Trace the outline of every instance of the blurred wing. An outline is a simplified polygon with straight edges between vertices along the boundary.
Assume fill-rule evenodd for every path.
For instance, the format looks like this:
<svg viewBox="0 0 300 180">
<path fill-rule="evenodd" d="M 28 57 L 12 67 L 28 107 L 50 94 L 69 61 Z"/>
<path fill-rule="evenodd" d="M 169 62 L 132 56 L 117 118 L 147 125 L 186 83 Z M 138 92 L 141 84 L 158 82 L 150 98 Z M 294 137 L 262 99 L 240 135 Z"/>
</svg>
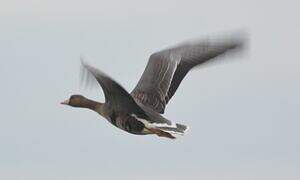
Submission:
<svg viewBox="0 0 300 180">
<path fill-rule="evenodd" d="M 101 71 L 87 64 L 82 61 L 82 66 L 87 72 L 86 74 L 88 75 L 87 79 L 94 77 L 98 83 L 99 83 L 103 90 L 105 96 L 105 100 L 108 105 L 116 111 L 125 111 L 129 113 L 133 113 L 139 115 L 145 115 L 144 111 L 139 107 L 131 96 L 124 88 L 111 78 L 107 75 L 105 74 Z"/>
<path fill-rule="evenodd" d="M 234 49 L 243 45 L 241 39 L 229 39 L 226 41 L 217 41 L 215 42 L 207 40 L 208 41 L 198 41 L 191 43 L 184 43 L 175 47 L 158 52 L 155 53 L 150 56 L 148 63 L 138 83 L 134 89 L 131 93 L 135 100 L 151 108 L 156 112 L 163 113 L 166 105 L 174 94 L 179 86 L 181 82 L 190 69 L 194 67 L 210 60 L 222 54 L 231 49 Z"/>
</svg>

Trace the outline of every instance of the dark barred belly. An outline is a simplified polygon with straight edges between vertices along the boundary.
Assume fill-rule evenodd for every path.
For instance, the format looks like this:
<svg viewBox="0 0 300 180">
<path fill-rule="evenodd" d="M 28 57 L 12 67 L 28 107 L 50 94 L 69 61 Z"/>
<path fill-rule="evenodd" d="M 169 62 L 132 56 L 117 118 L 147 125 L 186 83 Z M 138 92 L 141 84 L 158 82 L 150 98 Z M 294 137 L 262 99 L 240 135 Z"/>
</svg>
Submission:
<svg viewBox="0 0 300 180">
<path fill-rule="evenodd" d="M 143 123 L 139 121 L 134 117 L 127 114 L 118 114 L 114 112 L 109 116 L 109 121 L 114 125 L 117 127 L 126 131 L 133 134 L 137 134 L 140 135 L 145 134 L 144 131 L 144 127 L 145 127 Z"/>
</svg>

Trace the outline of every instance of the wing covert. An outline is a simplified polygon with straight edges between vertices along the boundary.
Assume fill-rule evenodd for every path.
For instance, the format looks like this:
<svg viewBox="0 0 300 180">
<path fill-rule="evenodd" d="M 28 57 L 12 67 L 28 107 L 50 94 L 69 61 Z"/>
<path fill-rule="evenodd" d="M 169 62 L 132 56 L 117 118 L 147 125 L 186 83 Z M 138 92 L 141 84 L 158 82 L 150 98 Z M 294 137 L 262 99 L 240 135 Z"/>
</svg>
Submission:
<svg viewBox="0 0 300 180">
<path fill-rule="evenodd" d="M 214 40 L 206 40 L 183 43 L 171 48 L 154 53 L 150 57 L 147 65 L 138 83 L 131 94 L 137 102 L 141 103 L 159 113 L 163 113 L 166 105 L 175 93 L 180 84 L 191 68 L 209 61 L 214 58 L 223 54 L 229 50 L 236 49 L 243 46 L 243 39 L 230 38 L 226 40 L 212 41 Z"/>
</svg>

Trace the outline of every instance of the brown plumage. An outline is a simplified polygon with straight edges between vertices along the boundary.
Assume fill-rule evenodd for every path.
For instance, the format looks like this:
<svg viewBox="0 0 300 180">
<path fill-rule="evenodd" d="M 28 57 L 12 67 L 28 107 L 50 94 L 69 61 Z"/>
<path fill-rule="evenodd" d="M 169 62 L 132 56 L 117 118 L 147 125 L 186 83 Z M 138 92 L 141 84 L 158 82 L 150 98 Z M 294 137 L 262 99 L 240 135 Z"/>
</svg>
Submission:
<svg viewBox="0 0 300 180">
<path fill-rule="evenodd" d="M 242 39 L 229 39 L 215 42 L 210 40 L 202 41 L 196 41 L 192 43 L 184 43 L 174 47 L 154 53 L 150 57 L 145 70 L 137 85 L 130 94 L 124 88 L 111 78 L 99 70 L 83 62 L 82 66 L 88 79 L 94 78 L 102 88 L 105 96 L 105 102 L 101 103 L 90 100 L 80 95 L 74 95 L 62 103 L 75 107 L 81 107 L 90 109 L 98 113 L 114 125 L 130 133 L 139 135 L 152 134 L 173 139 L 175 138 L 174 134 L 182 134 L 186 131 L 187 126 L 179 124 L 173 123 L 162 116 L 164 112 L 166 105 L 174 95 L 181 82 L 190 69 L 198 65 L 203 64 L 216 57 L 221 55 L 230 50 L 242 47 L 243 43 Z"/>
</svg>

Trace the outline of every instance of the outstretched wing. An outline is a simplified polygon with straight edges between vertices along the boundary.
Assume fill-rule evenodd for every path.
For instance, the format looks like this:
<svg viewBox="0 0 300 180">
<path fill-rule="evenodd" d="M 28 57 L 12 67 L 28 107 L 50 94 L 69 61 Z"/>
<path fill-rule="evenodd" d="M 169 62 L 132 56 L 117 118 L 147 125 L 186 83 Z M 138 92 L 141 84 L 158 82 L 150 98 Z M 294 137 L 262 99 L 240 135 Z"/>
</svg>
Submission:
<svg viewBox="0 0 300 180">
<path fill-rule="evenodd" d="M 141 116 L 145 116 L 145 112 L 139 107 L 131 96 L 124 88 L 111 78 L 107 75 L 101 71 L 87 64 L 82 61 L 82 67 L 88 72 L 84 73 L 88 76 L 87 79 L 91 79 L 91 75 L 95 78 L 102 88 L 105 96 L 106 105 L 107 104 L 116 111 L 124 111 L 130 114 L 132 113 Z"/>
<path fill-rule="evenodd" d="M 174 94 L 179 86 L 181 82 L 190 69 L 194 67 L 210 60 L 222 54 L 231 49 L 234 49 L 243 45 L 241 39 L 227 39 L 229 40 L 217 41 L 212 41 L 208 40 L 204 41 L 198 41 L 191 43 L 184 43 L 175 47 L 157 52 L 151 55 L 149 59 L 148 63 L 138 83 L 134 89 L 131 94 L 137 102 L 141 103 L 148 107 L 152 108 L 155 112 L 163 113 L 166 105 Z"/>
</svg>

